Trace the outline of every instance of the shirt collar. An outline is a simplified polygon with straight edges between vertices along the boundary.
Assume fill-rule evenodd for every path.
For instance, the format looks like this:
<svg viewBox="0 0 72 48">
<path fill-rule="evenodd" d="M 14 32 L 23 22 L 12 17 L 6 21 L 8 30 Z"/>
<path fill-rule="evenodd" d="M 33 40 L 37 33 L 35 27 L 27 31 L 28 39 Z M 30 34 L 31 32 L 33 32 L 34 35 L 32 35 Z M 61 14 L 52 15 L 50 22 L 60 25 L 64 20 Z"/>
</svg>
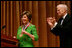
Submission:
<svg viewBox="0 0 72 48">
<path fill-rule="evenodd" d="M 64 20 L 67 15 L 67 12 L 63 17 Z"/>
</svg>

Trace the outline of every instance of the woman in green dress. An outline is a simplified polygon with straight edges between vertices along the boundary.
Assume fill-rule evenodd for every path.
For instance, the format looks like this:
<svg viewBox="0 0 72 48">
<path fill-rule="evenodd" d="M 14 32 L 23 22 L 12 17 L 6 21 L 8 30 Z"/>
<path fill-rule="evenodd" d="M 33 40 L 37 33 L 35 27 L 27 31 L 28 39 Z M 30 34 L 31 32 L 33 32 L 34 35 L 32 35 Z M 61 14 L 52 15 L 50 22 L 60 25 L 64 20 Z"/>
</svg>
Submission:
<svg viewBox="0 0 72 48">
<path fill-rule="evenodd" d="M 35 25 L 34 25 L 30 23 L 31 17 L 32 16 L 30 12 L 28 11 L 24 11 L 21 16 L 22 21 L 22 25 L 20 26 L 19 27 L 17 31 L 17 38 L 19 41 L 19 47 L 34 47 L 32 40 L 37 41 L 38 39 L 37 31 Z"/>
</svg>

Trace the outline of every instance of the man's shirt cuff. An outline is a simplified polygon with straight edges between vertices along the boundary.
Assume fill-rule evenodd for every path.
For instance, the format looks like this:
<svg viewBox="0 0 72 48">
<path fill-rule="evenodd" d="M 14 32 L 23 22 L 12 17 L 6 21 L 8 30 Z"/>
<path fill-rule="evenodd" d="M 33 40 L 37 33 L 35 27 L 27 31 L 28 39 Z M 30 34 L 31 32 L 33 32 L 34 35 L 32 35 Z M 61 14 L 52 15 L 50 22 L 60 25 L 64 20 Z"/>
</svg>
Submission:
<svg viewBox="0 0 72 48">
<path fill-rule="evenodd" d="M 56 21 L 54 25 L 51 29 L 52 30 L 57 24 L 57 23 Z"/>
</svg>

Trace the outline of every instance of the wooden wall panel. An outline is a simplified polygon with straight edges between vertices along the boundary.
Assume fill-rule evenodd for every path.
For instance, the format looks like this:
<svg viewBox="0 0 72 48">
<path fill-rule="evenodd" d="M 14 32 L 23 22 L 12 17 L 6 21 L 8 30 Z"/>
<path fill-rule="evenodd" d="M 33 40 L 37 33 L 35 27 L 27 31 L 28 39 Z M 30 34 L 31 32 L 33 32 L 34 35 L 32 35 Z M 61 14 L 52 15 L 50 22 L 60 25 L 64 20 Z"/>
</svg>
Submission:
<svg viewBox="0 0 72 48">
<path fill-rule="evenodd" d="M 2 28 L 3 24 L 2 26 L 3 21 L 2 23 L 3 19 L 2 21 L 3 16 L 2 18 L 3 15 L 2 13 L 3 11 L 3 6 L 2 8 L 3 2 L 1 0 L 1 28 Z M 1 33 L 3 33 L 2 30 L 2 29 L 1 29 Z"/>
<path fill-rule="evenodd" d="M 9 1 L 7 1 L 7 12 L 6 10 L 7 14 L 7 37 L 9 34 Z"/>
<path fill-rule="evenodd" d="M 11 8 L 10 10 L 11 10 L 10 16 L 12 17 L 10 18 L 11 20 L 10 24 L 11 22 L 11 36 L 13 36 L 12 33 L 13 35 L 12 31 L 13 33 L 13 24 L 12 26 L 13 22 L 13 8 L 12 10 L 13 6 L 13 2 L 12 0 L 10 4 Z"/>
<path fill-rule="evenodd" d="M 55 1 L 47 1 L 46 7 L 47 5 L 46 9 L 47 7 L 46 14 L 47 12 L 47 17 L 51 17 L 49 16 L 55 17 Z M 50 28 L 51 27 L 47 26 L 48 33 L 47 37 L 48 35 L 48 46 L 51 47 L 55 47 L 56 45 L 56 36 L 52 33 L 50 32 Z"/>
<path fill-rule="evenodd" d="M 38 13 L 39 19 L 39 46 L 42 47 L 47 47 L 47 42 L 48 44 L 47 40 L 48 42 L 47 37 L 47 30 L 46 17 L 46 1 L 39 1 L 38 4 L 38 9 L 39 15 Z"/>
<path fill-rule="evenodd" d="M 16 23 L 15 21 L 16 25 L 16 28 L 15 35 L 16 37 L 17 30 L 20 25 L 20 21 L 19 10 L 19 1 L 16 1 L 16 17 L 15 15 L 16 19 Z"/>
<path fill-rule="evenodd" d="M 11 4 L 10 0 L 8 5 L 9 7 L 8 11 L 9 9 L 9 21 L 8 19 L 9 25 L 8 24 L 9 27 L 9 35 L 7 36 L 11 36 L 11 22 L 10 24 L 11 20 L 11 9 L 10 2 Z"/>
<path fill-rule="evenodd" d="M 71 16 L 71 2 L 70 1 L 66 1 L 68 2 L 66 3 L 68 7 L 68 12 Z"/>
<path fill-rule="evenodd" d="M 22 1 L 20 1 L 19 4 L 19 13 L 20 25 L 22 24 L 21 17 L 20 18 L 22 11 Z"/>
<path fill-rule="evenodd" d="M 38 19 L 39 21 L 38 12 L 38 1 L 33 1 L 32 4 L 32 22 L 35 26 L 36 24 L 37 33 L 39 37 L 39 24 Z M 33 41 L 35 47 L 38 47 L 39 45 L 39 40 L 37 41 Z"/>
<path fill-rule="evenodd" d="M 3 25 L 5 25 L 5 2 L 4 0 L 4 4 L 3 7 L 4 5 L 4 9 L 3 12 L 4 10 L 3 15 L 4 13 L 3 20 Z M 5 33 L 5 28 L 4 30 L 4 35 Z"/>
<path fill-rule="evenodd" d="M 29 10 L 32 14 L 32 1 L 27 1 L 27 3 L 26 1 L 27 5 L 26 8 L 27 6 L 26 10 Z"/>
<path fill-rule="evenodd" d="M 13 36 L 15 36 L 16 28 L 16 20 L 17 22 L 16 17 L 16 1 L 13 1 Z"/>
</svg>

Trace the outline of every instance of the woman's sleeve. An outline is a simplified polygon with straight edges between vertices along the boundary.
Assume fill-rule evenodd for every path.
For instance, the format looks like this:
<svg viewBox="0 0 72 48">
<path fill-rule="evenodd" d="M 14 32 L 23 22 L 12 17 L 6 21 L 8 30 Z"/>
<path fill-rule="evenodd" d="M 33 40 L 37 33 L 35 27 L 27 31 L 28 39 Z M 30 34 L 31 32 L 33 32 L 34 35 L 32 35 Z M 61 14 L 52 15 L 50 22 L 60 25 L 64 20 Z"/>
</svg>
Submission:
<svg viewBox="0 0 72 48">
<path fill-rule="evenodd" d="M 21 27 L 19 27 L 17 31 L 17 39 L 20 39 L 18 40 L 23 39 L 23 36 L 21 37 L 18 36 L 21 34 Z"/>
<path fill-rule="evenodd" d="M 32 33 L 34 36 L 36 42 L 38 40 L 38 36 L 37 31 L 35 25 L 33 25 L 32 29 Z"/>
</svg>

